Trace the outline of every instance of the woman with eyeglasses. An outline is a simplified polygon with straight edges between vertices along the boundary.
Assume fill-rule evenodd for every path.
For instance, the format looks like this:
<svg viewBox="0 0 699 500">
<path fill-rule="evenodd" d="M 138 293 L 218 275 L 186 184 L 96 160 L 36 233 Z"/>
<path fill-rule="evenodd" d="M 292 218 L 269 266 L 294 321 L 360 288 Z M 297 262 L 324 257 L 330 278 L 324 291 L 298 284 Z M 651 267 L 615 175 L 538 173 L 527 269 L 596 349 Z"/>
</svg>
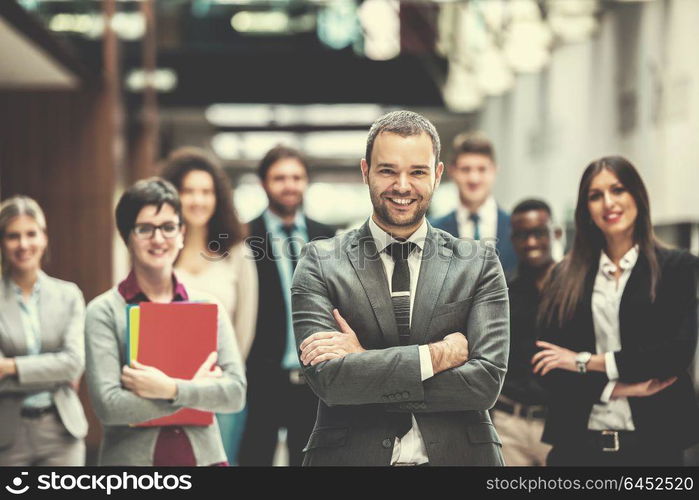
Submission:
<svg viewBox="0 0 699 500">
<path fill-rule="evenodd" d="M 162 176 L 173 184 L 179 192 L 186 229 L 183 248 L 178 257 L 175 268 L 178 279 L 188 287 L 193 287 L 211 294 L 218 299 L 231 319 L 239 350 L 244 361 L 247 356 L 254 336 L 257 316 L 258 280 L 256 266 L 250 249 L 245 243 L 246 230 L 238 219 L 232 203 L 232 191 L 225 173 L 218 163 L 202 150 L 192 147 L 184 147 L 173 151 L 167 160 Z M 237 465 L 237 457 L 246 417 L 246 410 L 236 413 L 216 414 L 229 463 Z"/>
<path fill-rule="evenodd" d="M 699 441 L 699 413 L 687 369 L 691 362 L 696 341 L 696 259 L 687 252 L 666 248 L 654 237 L 647 191 L 636 169 L 626 158 L 611 156 L 592 162 L 582 175 L 575 214 L 576 232 L 572 250 L 553 271 L 539 310 L 541 337 L 537 344 L 541 350 L 532 357 L 533 371 L 543 376 L 542 382 L 550 392 L 550 407 L 542 440 L 553 445 L 547 461 L 548 465 L 682 465 L 684 449 Z"/>
<path fill-rule="evenodd" d="M 82 293 L 75 284 L 48 276 L 41 268 L 48 244 L 45 215 L 35 200 L 24 196 L 14 196 L 0 204 L 0 251 L 2 259 L 2 281 L 0 291 L 0 466 L 84 466 L 87 423 L 81 403 L 76 392 L 84 364 L 83 330 L 84 324 L 84 301 Z"/>
<path fill-rule="evenodd" d="M 216 422 L 206 427 L 186 426 L 132 427 L 135 424 L 169 415 L 184 407 L 216 412 L 237 412 L 244 406 L 246 383 L 243 365 L 234 337 L 230 320 L 222 306 L 211 296 L 187 287 L 178 281 L 173 271 L 174 263 L 183 246 L 184 230 L 178 193 L 173 185 L 159 177 L 137 182 L 122 195 L 116 209 L 116 219 L 119 232 L 129 251 L 133 269 L 119 285 L 97 297 L 88 305 L 85 331 L 86 347 L 86 375 L 93 407 L 105 430 L 99 456 L 99 465 L 143 465 L 168 466 L 226 465 L 227 461 Z M 160 303 L 201 300 L 218 303 L 218 348 L 203 361 L 193 380 L 174 379 L 156 368 L 135 362 L 126 367 L 126 305 L 150 301 Z"/>
</svg>

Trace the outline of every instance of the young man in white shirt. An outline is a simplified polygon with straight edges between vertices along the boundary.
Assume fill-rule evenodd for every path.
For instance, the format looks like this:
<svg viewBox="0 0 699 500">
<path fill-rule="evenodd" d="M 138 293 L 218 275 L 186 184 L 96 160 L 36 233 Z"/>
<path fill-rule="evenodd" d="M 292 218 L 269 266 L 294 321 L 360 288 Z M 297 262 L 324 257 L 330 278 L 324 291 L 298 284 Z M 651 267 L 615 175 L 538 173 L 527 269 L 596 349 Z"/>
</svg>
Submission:
<svg viewBox="0 0 699 500">
<path fill-rule="evenodd" d="M 448 214 L 432 221 L 434 226 L 448 232 L 456 237 L 495 242 L 496 249 L 505 273 L 510 273 L 516 269 L 517 259 L 510 240 L 510 215 L 498 206 L 492 194 L 498 168 L 495 159 L 495 150 L 490 140 L 480 133 L 458 135 L 454 142 L 454 157 L 448 168 L 448 174 L 458 187 L 460 202 L 456 209 Z"/>
</svg>

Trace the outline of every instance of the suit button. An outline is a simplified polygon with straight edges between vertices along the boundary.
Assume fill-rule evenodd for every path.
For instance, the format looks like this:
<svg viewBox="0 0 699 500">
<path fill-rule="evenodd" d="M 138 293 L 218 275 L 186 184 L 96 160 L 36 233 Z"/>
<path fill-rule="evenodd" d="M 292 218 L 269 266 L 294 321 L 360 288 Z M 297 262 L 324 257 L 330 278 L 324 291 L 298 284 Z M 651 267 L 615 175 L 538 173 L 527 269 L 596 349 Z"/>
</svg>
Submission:
<svg viewBox="0 0 699 500">
<path fill-rule="evenodd" d="M 391 448 L 392 446 L 392 442 L 391 440 L 387 438 L 382 441 L 382 446 L 385 448 Z"/>
<path fill-rule="evenodd" d="M 392 394 L 388 396 L 388 399 L 392 401 L 395 399 L 395 395 L 393 394 Z"/>
<path fill-rule="evenodd" d="M 382 398 L 382 400 L 387 401 L 389 399 L 387 395 L 383 395 Z"/>
<path fill-rule="evenodd" d="M 407 391 L 402 393 L 402 397 L 405 399 L 408 399 L 410 394 Z"/>
</svg>

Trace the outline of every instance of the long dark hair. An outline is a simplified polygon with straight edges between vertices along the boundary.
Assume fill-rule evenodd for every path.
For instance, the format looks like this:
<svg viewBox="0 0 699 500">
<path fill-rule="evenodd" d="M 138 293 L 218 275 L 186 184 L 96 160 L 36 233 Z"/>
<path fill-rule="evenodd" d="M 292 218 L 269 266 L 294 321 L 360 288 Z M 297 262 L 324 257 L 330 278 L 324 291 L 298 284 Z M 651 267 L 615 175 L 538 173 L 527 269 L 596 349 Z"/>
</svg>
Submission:
<svg viewBox="0 0 699 500">
<path fill-rule="evenodd" d="M 181 192 L 183 179 L 190 171 L 199 170 L 209 173 L 213 179 L 214 191 L 216 199 L 214 212 L 208 223 L 208 233 L 207 237 L 208 245 L 207 251 L 220 255 L 224 255 L 236 244 L 244 240 L 247 235 L 246 227 L 239 220 L 232 201 L 232 190 L 226 174 L 216 160 L 203 150 L 195 147 L 183 147 L 177 149 L 170 154 L 166 161 L 162 176 L 173 184 Z"/>
<path fill-rule="evenodd" d="M 588 165 L 583 174 L 579 188 L 575 217 L 576 230 L 573 246 L 551 278 L 543 297 L 539 310 L 539 323 L 546 324 L 556 322 L 560 325 L 572 318 L 582 297 L 588 272 L 598 266 L 600 251 L 605 248 L 606 242 L 603 233 L 592 220 L 588 207 L 588 194 L 592 181 L 601 171 L 606 169 L 615 175 L 633 197 L 637 207 L 637 216 L 634 229 L 634 241 L 639 247 L 639 255 L 645 257 L 650 269 L 650 300 L 654 302 L 656 287 L 661 274 L 655 251 L 660 244 L 655 236 L 651 222 L 649 198 L 644 184 L 635 167 L 625 158 L 618 156 L 608 156 L 594 161 Z"/>
</svg>

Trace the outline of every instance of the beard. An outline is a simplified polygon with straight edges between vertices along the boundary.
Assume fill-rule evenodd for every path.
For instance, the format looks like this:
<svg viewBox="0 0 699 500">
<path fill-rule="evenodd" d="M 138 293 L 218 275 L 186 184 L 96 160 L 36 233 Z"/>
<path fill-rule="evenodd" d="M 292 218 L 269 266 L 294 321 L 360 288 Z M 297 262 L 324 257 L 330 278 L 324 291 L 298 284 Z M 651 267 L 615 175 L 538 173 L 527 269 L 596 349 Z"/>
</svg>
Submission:
<svg viewBox="0 0 699 500">
<path fill-rule="evenodd" d="M 268 196 L 268 203 L 270 208 L 274 212 L 283 216 L 290 216 L 295 214 L 298 209 L 302 206 L 303 202 L 302 197 L 298 204 L 291 206 L 279 202 L 272 198 Z"/>
<path fill-rule="evenodd" d="M 401 227 L 408 227 L 416 225 L 423 219 L 427 211 L 431 197 L 427 199 L 420 197 L 414 202 L 415 208 L 412 217 L 407 214 L 399 219 L 393 216 L 387 204 L 391 203 L 381 196 L 382 195 L 370 190 L 370 197 L 374 208 L 374 212 L 379 220 L 388 226 Z"/>
</svg>

